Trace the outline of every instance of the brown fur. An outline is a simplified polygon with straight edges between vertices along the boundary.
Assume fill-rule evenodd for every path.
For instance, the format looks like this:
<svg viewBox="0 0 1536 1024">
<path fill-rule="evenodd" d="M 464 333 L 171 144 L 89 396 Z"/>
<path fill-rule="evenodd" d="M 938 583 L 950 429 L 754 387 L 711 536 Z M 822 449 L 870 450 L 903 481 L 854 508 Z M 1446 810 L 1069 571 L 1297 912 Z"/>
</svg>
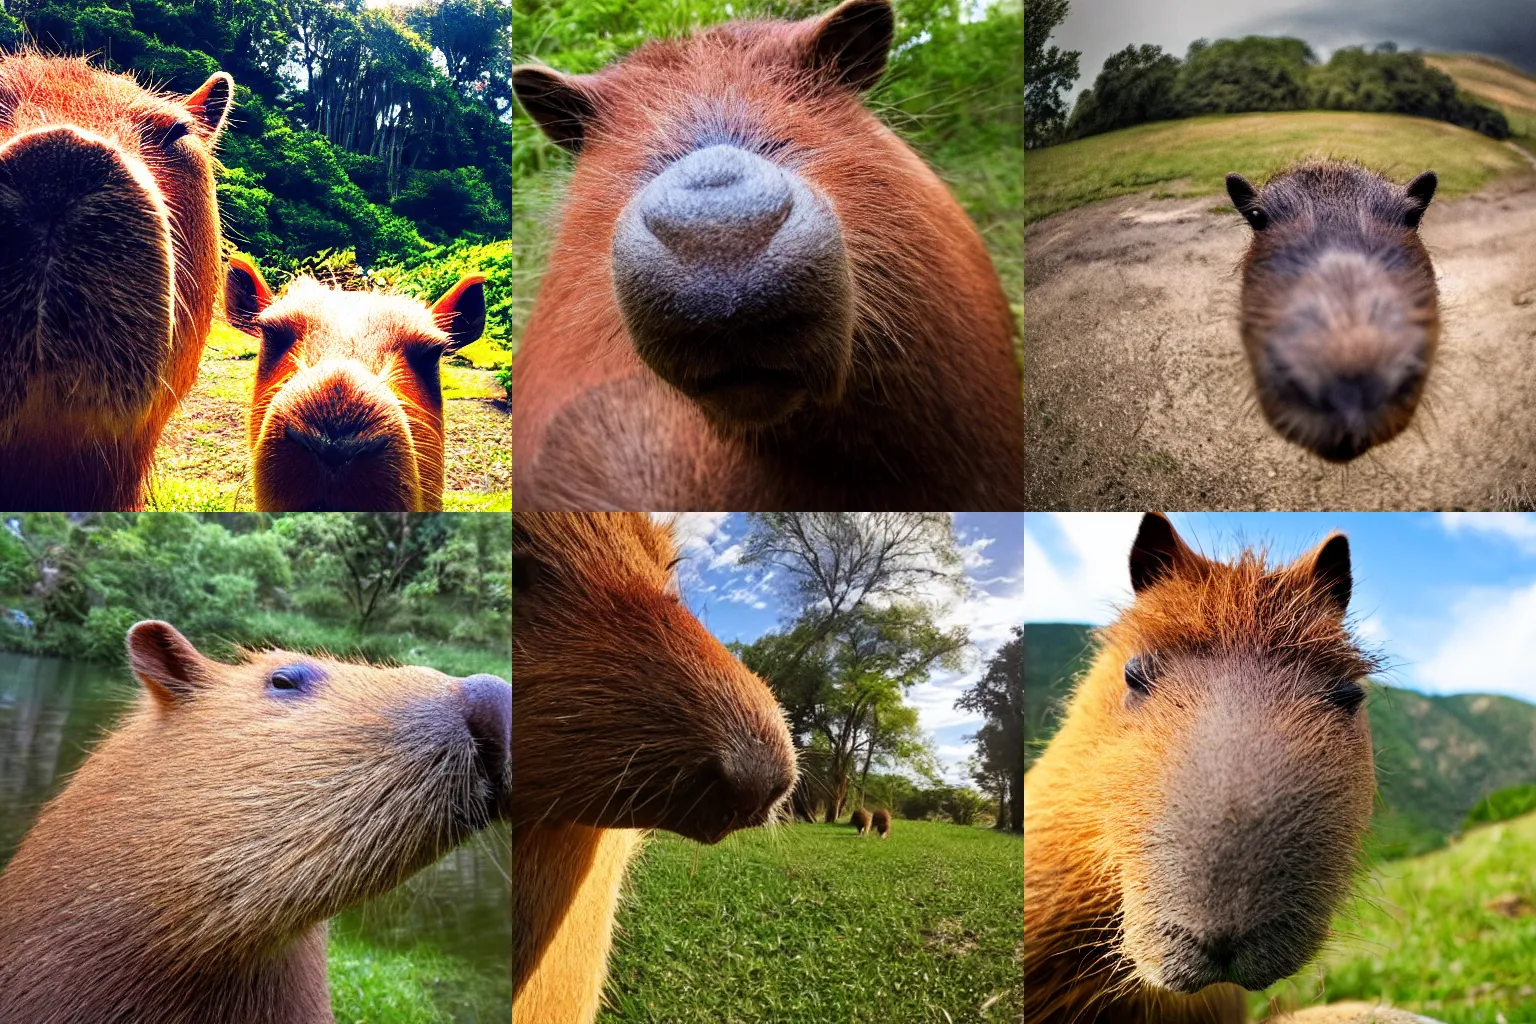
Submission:
<svg viewBox="0 0 1536 1024">
<path fill-rule="evenodd" d="M 205 660 L 170 625 L 150 622 L 129 631 L 130 660 L 145 689 L 132 713 L 94 750 L 64 790 L 43 811 L 0 879 L 0 1019 L 31 1024 L 320 1024 L 331 1021 L 325 961 L 326 920 L 343 909 L 389 890 L 488 823 L 503 774 L 476 746 L 484 740 L 467 718 L 467 685 L 428 668 L 382 668 L 273 650 L 250 654 L 237 666 Z M 307 691 L 274 690 L 278 669 L 308 666 Z"/>
<path fill-rule="evenodd" d="M 230 262 L 230 316 L 232 324 L 262 338 L 249 419 L 256 507 L 261 511 L 440 511 L 444 485 L 444 422 L 439 370 L 439 358 L 479 338 L 486 318 L 482 275 L 467 276 L 430 308 L 406 296 L 336 290 L 308 278 L 297 279 L 275 300 L 255 265 L 234 257 Z"/>
<path fill-rule="evenodd" d="M 858 808 L 853 811 L 849 822 L 855 827 L 857 835 L 863 836 L 869 831 L 871 823 L 871 816 L 869 811 L 863 808 Z"/>
<path fill-rule="evenodd" d="M 881 808 L 875 811 L 872 816 L 872 827 L 882 840 L 888 837 L 891 826 L 891 815 L 888 809 Z"/>
<path fill-rule="evenodd" d="M 1228 188 L 1234 202 L 1255 230 L 1242 262 L 1241 334 L 1261 407 L 1272 426 L 1286 438 L 1331 461 L 1345 462 L 1396 436 L 1411 422 L 1434 359 L 1440 328 L 1435 270 L 1417 231 L 1435 189 L 1436 177 L 1429 171 L 1404 187 L 1356 164 L 1329 160 L 1300 163 L 1278 174 L 1257 192 L 1239 175 L 1228 175 Z"/>
<path fill-rule="evenodd" d="M 714 842 L 735 829 L 765 824 L 794 781 L 793 750 L 781 710 L 766 687 L 717 641 L 679 601 L 672 573 L 676 552 L 671 534 L 641 513 L 583 515 L 518 513 L 514 514 L 514 679 L 513 784 L 514 1020 L 520 1024 L 584 1024 L 594 1019 L 600 1000 L 615 909 L 626 865 L 646 828 L 666 828 L 702 842 Z"/>
<path fill-rule="evenodd" d="M 733 22 L 677 40 L 651 42 L 594 75 L 562 76 L 543 68 L 518 68 L 513 79 L 524 102 L 588 106 L 559 235 L 514 367 L 514 471 L 520 508 L 591 508 L 1022 507 L 1023 458 L 1021 389 L 1011 313 L 980 237 L 945 186 L 914 152 L 862 105 L 847 71 L 813 59 L 817 40 L 833 20 L 874 24 L 890 14 L 885 0 L 851 0 L 821 19 Z M 846 325 L 794 354 L 808 390 L 770 415 L 749 400 L 690 398 L 690 381 L 708 371 L 700 351 L 637 350 L 615 297 L 611 244 L 625 204 L 673 158 L 702 140 L 728 139 L 791 169 L 833 208 L 842 233 L 849 283 Z M 545 129 L 556 135 L 570 126 L 545 110 Z M 606 458 L 572 457 L 571 451 L 610 453 Z"/>
<path fill-rule="evenodd" d="M 232 81 L 220 72 L 189 97 L 151 93 L 127 77 L 94 70 L 84 61 L 23 52 L 0 55 L 0 298 L 0 490 L 10 507 L 26 509 L 115 510 L 141 507 L 160 431 L 195 379 L 220 286 L 220 229 L 214 190 L 214 148 L 231 102 Z"/>
<path fill-rule="evenodd" d="M 1362 680 L 1375 665 L 1354 643 L 1344 622 L 1350 587 L 1347 541 L 1337 535 L 1288 567 L 1274 568 L 1250 550 L 1229 565 L 1210 561 L 1187 549 L 1162 517 L 1148 515 L 1130 557 L 1137 598 L 1101 635 L 1098 654 L 1076 686 L 1063 725 L 1025 779 L 1025 1019 L 1031 1023 L 1093 1021 L 1227 1024 L 1245 1020 L 1245 1000 L 1234 979 L 1258 989 L 1300 968 L 1324 939 L 1332 914 L 1347 893 L 1358 848 L 1368 823 L 1375 783 Z M 1214 959 L 1224 944 L 1232 960 L 1219 970 L 1201 949 Z"/>
</svg>

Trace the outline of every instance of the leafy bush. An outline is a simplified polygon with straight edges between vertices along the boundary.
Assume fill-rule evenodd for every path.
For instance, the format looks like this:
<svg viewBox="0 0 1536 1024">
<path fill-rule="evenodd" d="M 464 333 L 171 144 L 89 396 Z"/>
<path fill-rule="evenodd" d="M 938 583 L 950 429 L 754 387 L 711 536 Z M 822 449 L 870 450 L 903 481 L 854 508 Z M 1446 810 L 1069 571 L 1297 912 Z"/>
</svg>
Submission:
<svg viewBox="0 0 1536 1024">
<path fill-rule="evenodd" d="M 1464 830 L 1478 825 L 1506 821 L 1536 811 L 1536 784 L 1522 784 L 1495 791 L 1478 802 L 1467 815 L 1463 825 Z"/>
</svg>

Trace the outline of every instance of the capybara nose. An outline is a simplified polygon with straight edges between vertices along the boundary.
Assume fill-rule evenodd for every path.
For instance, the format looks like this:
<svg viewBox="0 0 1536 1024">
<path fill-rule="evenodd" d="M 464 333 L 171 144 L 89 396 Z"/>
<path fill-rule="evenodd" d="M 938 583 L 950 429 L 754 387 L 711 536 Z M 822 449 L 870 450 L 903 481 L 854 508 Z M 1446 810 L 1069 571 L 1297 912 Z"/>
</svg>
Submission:
<svg viewBox="0 0 1536 1024">
<path fill-rule="evenodd" d="M 99 193 L 121 190 L 148 195 L 149 191 L 111 145 L 72 126 L 61 126 L 29 132 L 0 147 L 0 187 L 6 194 L 6 208 L 24 207 L 27 218 L 37 231 L 76 219 L 119 215 L 110 205 L 104 209 L 82 208 L 81 202 Z M 143 216 L 153 215 L 152 205 L 145 201 Z"/>
<path fill-rule="evenodd" d="M 647 229 L 684 263 L 741 262 L 761 253 L 786 222 L 794 205 L 794 196 L 786 174 L 766 159 L 732 145 L 715 145 L 692 152 L 674 162 L 641 192 L 639 211 Z"/>
<path fill-rule="evenodd" d="M 335 471 L 363 456 L 376 453 L 384 449 L 389 443 L 388 436 L 373 436 L 363 437 L 344 431 L 333 433 L 324 426 L 311 429 L 290 424 L 284 427 L 285 437 L 312 454 L 319 463 L 328 469 Z"/>
<path fill-rule="evenodd" d="M 719 781 L 726 795 L 726 803 L 733 811 L 736 823 L 750 825 L 761 824 L 767 813 L 789 789 L 794 780 L 794 763 L 776 744 L 752 740 L 737 745 L 720 758 L 717 767 Z"/>
<path fill-rule="evenodd" d="M 465 720 L 476 743 L 487 778 L 494 786 L 504 781 L 506 767 L 510 759 L 512 704 L 512 687 L 501 678 L 487 674 L 478 674 L 463 679 L 459 684 L 463 699 Z"/>
</svg>

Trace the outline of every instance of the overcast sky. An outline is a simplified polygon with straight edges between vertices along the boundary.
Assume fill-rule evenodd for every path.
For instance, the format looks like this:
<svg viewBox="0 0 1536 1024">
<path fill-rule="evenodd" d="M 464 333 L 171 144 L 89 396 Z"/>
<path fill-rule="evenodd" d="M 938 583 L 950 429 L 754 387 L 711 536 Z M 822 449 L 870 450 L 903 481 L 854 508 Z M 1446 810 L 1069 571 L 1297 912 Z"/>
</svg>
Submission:
<svg viewBox="0 0 1536 1024">
<path fill-rule="evenodd" d="M 1081 51 L 1080 76 L 1073 92 L 1091 86 L 1106 57 L 1132 44 L 1152 43 L 1182 57 L 1189 43 L 1198 38 L 1231 38 L 1251 34 L 1298 36 L 1311 44 L 1321 57 L 1341 46 L 1392 41 L 1404 49 L 1421 48 L 1432 51 L 1473 51 L 1498 56 L 1530 72 L 1536 72 L 1536 0 L 1239 0 L 1165 0 L 1072 0 L 1068 16 L 1051 40 L 1064 49 Z"/>
<path fill-rule="evenodd" d="M 1173 514 L 1175 527 L 1198 551 L 1228 559 L 1245 544 L 1267 545 L 1277 557 L 1291 558 L 1318 544 L 1333 528 L 1349 536 L 1354 577 L 1351 609 L 1361 635 L 1381 648 L 1391 668 L 1384 681 L 1429 693 L 1471 692 L 1508 694 L 1536 703 L 1536 515 L 1488 513 L 1257 513 L 1235 514 Z M 1025 620 L 1104 624 L 1112 618 L 1115 607 L 1131 600 L 1126 559 L 1141 516 L 1135 513 L 1027 514 L 1025 529 Z"/>
<path fill-rule="evenodd" d="M 955 527 L 972 591 L 950 605 L 943 618 L 944 626 L 965 625 L 974 646 L 967 668 L 960 672 L 936 671 L 907 693 L 907 702 L 918 709 L 920 726 L 932 736 L 941 766 L 948 781 L 970 783 L 962 764 L 974 750 L 974 742 L 965 738 L 975 733 L 984 720 L 974 713 L 954 710 L 955 699 L 978 678 L 987 660 L 1009 637 L 1012 626 L 1023 622 L 1023 515 L 1019 513 L 955 513 Z M 684 513 L 675 518 L 685 564 L 680 569 L 684 599 L 708 628 L 724 641 L 748 642 L 781 625 L 790 610 L 781 605 L 773 575 L 740 566 L 741 545 L 747 533 L 747 518 L 741 513 Z"/>
</svg>

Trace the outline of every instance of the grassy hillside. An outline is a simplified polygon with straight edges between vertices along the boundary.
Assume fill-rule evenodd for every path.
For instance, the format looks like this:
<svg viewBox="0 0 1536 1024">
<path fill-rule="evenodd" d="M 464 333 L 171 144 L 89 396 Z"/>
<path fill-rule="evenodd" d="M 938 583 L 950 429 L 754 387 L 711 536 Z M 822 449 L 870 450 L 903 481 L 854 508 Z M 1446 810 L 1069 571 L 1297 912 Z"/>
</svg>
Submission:
<svg viewBox="0 0 1536 1024">
<path fill-rule="evenodd" d="M 1380 799 L 1373 826 L 1373 845 L 1382 856 L 1411 855 L 1438 847 L 1459 829 L 1467 813 L 1483 798 L 1496 790 L 1536 779 L 1536 706 L 1508 697 L 1481 695 L 1426 696 L 1407 689 L 1376 687 L 1369 704 Z M 1054 730 L 1069 683 L 1086 664 L 1092 628 L 1073 624 L 1030 624 L 1026 627 L 1025 654 L 1026 736 L 1032 752 L 1039 749 Z"/>
<path fill-rule="evenodd" d="M 709 848 L 657 832 L 632 871 L 633 887 L 620 912 L 603 1024 L 819 1024 L 823 1022 L 900 1022 L 904 1024 L 985 1024 L 1019 1020 L 1022 1012 L 1020 907 L 1022 900 L 1022 839 L 988 829 L 897 819 L 887 840 L 857 837 L 849 825 L 799 825 L 740 833 Z"/>
<path fill-rule="evenodd" d="M 1425 56 L 1426 63 L 1450 75 L 1462 90 L 1502 110 L 1508 120 L 1512 133 L 1511 140 L 1536 156 L 1536 78 L 1498 59 L 1474 54 L 1438 54 Z"/>
<path fill-rule="evenodd" d="M 1309 111 L 1202 117 L 1142 125 L 1026 153 L 1024 204 L 1026 223 L 1096 201 L 1149 190 L 1159 197 L 1221 196 L 1220 205 L 1225 205 L 1223 175 L 1235 170 L 1256 181 L 1304 156 L 1349 157 L 1402 179 L 1429 167 L 1437 171 L 1441 182 L 1437 197 L 1455 199 L 1506 175 L 1531 173 L 1530 165 L 1512 148 L 1471 131 L 1442 122 L 1398 115 Z"/>
<path fill-rule="evenodd" d="M 1454 1024 L 1536 1024 L 1536 883 L 1531 870 L 1536 861 L 1536 815 L 1474 830 L 1449 848 L 1416 858 L 1388 862 L 1377 867 L 1361 887 L 1359 897 L 1340 914 L 1335 926 L 1336 938 L 1317 965 L 1266 993 L 1280 1010 L 1307 1003 L 1353 999 L 1380 1000 Z M 1267 999 L 1255 996 L 1254 1009 L 1261 1012 Z"/>
</svg>

